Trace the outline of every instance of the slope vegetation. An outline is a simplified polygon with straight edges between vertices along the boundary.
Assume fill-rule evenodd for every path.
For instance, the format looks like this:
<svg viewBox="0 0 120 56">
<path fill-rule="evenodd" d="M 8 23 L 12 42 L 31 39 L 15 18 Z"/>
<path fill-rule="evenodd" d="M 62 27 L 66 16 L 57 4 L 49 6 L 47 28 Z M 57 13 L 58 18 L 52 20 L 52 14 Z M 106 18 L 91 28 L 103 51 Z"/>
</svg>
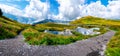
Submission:
<svg viewBox="0 0 120 56">
<path fill-rule="evenodd" d="M 26 25 L 27 27 L 27 25 L 22 24 L 10 19 L 3 16 L 0 16 L 0 39 L 12 38 L 16 36 L 19 32 L 25 28 Z"/>
<path fill-rule="evenodd" d="M 111 20 L 97 17 L 89 16 L 85 16 L 87 17 L 83 17 L 74 21 L 71 22 L 71 24 L 83 24 L 96 25 L 101 25 L 112 30 L 116 31 L 116 33 L 114 37 L 112 37 L 112 38 L 108 44 L 107 48 L 106 53 L 107 56 L 120 56 L 119 52 L 120 54 L 120 20 Z"/>
</svg>

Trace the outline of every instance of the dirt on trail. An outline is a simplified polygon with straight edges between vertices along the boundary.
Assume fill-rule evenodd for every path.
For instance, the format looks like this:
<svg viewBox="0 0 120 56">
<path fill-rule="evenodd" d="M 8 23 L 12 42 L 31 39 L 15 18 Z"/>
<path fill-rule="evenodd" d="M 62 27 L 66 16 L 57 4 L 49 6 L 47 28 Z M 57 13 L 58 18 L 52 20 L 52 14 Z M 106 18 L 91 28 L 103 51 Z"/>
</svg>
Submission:
<svg viewBox="0 0 120 56">
<path fill-rule="evenodd" d="M 18 37 L 12 39 L 0 40 L 0 56 L 104 56 L 104 51 L 107 43 L 108 43 L 112 36 L 114 36 L 115 32 L 114 31 L 110 31 L 102 35 L 88 39 L 84 40 L 77 41 L 77 42 L 66 45 L 49 46 L 40 46 L 28 45 L 28 44 L 24 42 L 24 39 L 22 35 L 21 34 L 17 36 Z"/>
</svg>

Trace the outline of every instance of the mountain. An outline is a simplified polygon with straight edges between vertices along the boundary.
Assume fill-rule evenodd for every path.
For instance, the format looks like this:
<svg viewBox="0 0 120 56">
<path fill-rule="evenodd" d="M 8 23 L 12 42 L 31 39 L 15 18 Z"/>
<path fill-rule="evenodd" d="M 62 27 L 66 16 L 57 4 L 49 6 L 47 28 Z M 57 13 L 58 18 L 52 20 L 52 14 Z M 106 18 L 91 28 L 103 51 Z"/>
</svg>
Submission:
<svg viewBox="0 0 120 56">
<path fill-rule="evenodd" d="M 104 25 L 120 25 L 120 20 L 115 20 L 102 18 L 98 17 L 90 16 L 87 16 L 80 18 L 69 23 L 72 24 L 91 24 Z"/>
<path fill-rule="evenodd" d="M 69 24 L 70 21 L 66 21 L 58 20 L 48 19 L 44 19 L 44 20 L 34 23 L 33 24 L 33 25 L 38 24 L 51 23 L 49 22 L 53 23 L 64 24 Z"/>
<path fill-rule="evenodd" d="M 56 22 L 54 20 L 50 19 L 45 19 L 43 20 L 32 24 L 42 24 L 50 22 Z"/>
<path fill-rule="evenodd" d="M 32 25 L 38 24 L 42 24 L 50 22 L 54 23 L 63 24 L 68 24 L 70 22 L 72 21 L 65 21 L 59 20 L 49 19 L 45 19 L 41 21 L 37 22 L 33 22 L 36 20 L 32 18 L 30 18 L 19 16 L 11 15 L 13 14 L 4 13 L 4 17 L 5 16 L 12 19 L 13 20 L 26 24 L 34 24 Z"/>
<path fill-rule="evenodd" d="M 4 13 L 4 17 L 5 16 L 13 20 L 17 21 L 21 23 L 28 24 L 32 24 L 34 20 L 35 19 L 25 17 L 12 15 L 13 14 Z"/>
</svg>

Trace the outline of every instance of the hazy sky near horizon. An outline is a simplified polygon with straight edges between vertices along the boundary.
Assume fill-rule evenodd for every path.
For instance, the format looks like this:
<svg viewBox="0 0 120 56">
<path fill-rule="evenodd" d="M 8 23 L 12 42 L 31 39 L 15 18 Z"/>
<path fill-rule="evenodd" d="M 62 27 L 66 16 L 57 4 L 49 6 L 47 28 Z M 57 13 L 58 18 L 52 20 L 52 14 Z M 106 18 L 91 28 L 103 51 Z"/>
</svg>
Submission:
<svg viewBox="0 0 120 56">
<path fill-rule="evenodd" d="M 86 16 L 88 15 L 100 17 L 106 18 L 119 19 L 120 19 L 120 0 L 0 0 L 0 7 L 4 13 L 13 15 L 19 18 L 15 19 L 18 20 L 22 19 L 18 17 L 24 17 L 29 19 L 30 18 L 35 20 L 27 20 L 31 22 L 36 22 L 46 19 L 50 19 L 65 20 L 74 20 L 80 17 Z M 25 20 L 24 18 L 23 20 Z M 21 20 L 20 22 L 22 22 Z"/>
</svg>

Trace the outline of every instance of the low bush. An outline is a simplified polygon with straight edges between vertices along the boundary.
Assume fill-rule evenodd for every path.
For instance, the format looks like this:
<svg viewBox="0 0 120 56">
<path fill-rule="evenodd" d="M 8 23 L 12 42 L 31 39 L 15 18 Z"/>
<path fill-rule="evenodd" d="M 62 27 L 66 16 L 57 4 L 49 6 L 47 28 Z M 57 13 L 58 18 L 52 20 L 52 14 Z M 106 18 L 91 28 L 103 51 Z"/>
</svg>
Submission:
<svg viewBox="0 0 120 56">
<path fill-rule="evenodd" d="M 115 29 L 113 26 L 111 29 L 116 31 L 116 33 L 112 38 L 108 44 L 107 47 L 106 52 L 106 56 L 120 56 L 120 30 L 119 26 L 117 27 L 116 25 Z"/>
<path fill-rule="evenodd" d="M 0 27 L 0 39 L 3 39 L 12 38 L 16 36 L 16 34 L 4 29 L 3 27 Z"/>
<path fill-rule="evenodd" d="M 116 48 L 107 48 L 106 55 L 107 56 L 120 56 L 120 48 L 118 47 L 114 47 Z"/>
</svg>

